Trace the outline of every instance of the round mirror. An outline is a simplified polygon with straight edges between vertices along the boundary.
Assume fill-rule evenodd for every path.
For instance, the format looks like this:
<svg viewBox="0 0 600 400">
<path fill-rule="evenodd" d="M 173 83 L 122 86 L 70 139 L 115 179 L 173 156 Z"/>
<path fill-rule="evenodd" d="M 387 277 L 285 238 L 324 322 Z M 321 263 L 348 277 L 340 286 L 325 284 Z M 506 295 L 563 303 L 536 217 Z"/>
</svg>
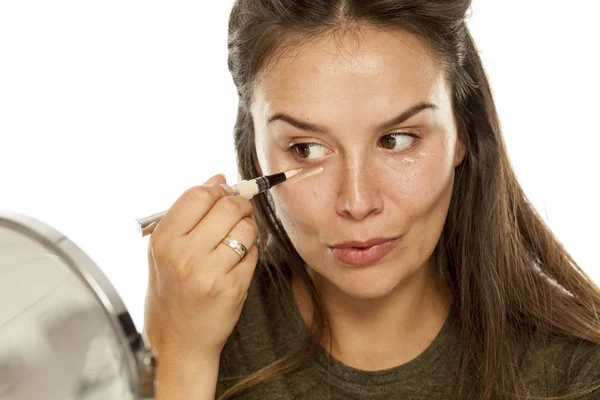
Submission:
<svg viewBox="0 0 600 400">
<path fill-rule="evenodd" d="M 153 398 L 153 386 L 155 359 L 142 337 L 137 331 L 122 301 L 106 277 L 90 258 L 67 238 L 47 225 L 21 214 L 0 212 L 0 400 L 44 399 L 49 400 L 124 400 Z"/>
</svg>

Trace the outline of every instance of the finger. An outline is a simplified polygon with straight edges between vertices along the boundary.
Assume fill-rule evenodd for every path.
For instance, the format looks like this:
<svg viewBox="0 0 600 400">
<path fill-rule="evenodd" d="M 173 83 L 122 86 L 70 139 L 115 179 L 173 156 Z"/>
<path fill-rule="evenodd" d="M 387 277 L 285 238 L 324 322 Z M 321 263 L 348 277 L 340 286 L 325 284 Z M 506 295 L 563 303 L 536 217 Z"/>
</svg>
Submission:
<svg viewBox="0 0 600 400">
<path fill-rule="evenodd" d="M 205 181 L 205 185 L 215 185 L 226 184 L 226 178 L 224 174 L 219 174 L 212 176 L 206 183 Z"/>
<path fill-rule="evenodd" d="M 226 190 L 219 186 L 204 185 L 193 187 L 185 191 L 175 202 L 169 209 L 159 222 L 153 231 L 153 235 L 157 234 L 164 235 L 171 237 L 183 236 L 191 231 L 209 211 L 218 200 L 228 194 Z"/>
<path fill-rule="evenodd" d="M 243 245 L 249 252 L 254 247 L 254 243 L 256 239 L 257 231 L 255 222 L 251 218 L 245 217 L 237 223 L 234 228 L 227 234 L 232 238 Z M 211 257 L 219 260 L 223 260 L 223 273 L 227 273 L 239 263 L 243 261 L 238 253 L 226 243 L 219 242 L 216 247 L 211 253 Z"/>
<path fill-rule="evenodd" d="M 250 201 L 240 196 L 225 196 L 217 201 L 213 207 L 189 235 L 195 241 L 201 241 L 211 249 L 216 248 L 222 238 L 232 230 L 241 219 L 251 216 L 253 207 Z"/>
<path fill-rule="evenodd" d="M 225 277 L 229 281 L 228 285 L 239 285 L 247 291 L 251 283 L 251 281 L 255 271 L 258 259 L 258 249 L 254 245 L 245 258 L 229 271 Z"/>
<path fill-rule="evenodd" d="M 148 277 L 149 281 L 149 283 L 154 283 L 155 281 L 156 272 L 155 268 L 156 266 L 156 262 L 154 258 L 154 255 L 152 245 L 152 241 L 148 241 L 147 248 L 147 256 L 149 271 Z"/>
</svg>

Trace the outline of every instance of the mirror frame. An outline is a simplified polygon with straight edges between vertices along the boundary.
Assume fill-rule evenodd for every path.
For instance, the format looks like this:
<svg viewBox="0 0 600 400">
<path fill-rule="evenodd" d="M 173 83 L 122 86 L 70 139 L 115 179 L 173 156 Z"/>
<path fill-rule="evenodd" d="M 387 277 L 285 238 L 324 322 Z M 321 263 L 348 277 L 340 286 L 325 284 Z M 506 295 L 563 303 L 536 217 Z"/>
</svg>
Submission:
<svg viewBox="0 0 600 400">
<path fill-rule="evenodd" d="M 120 344 L 123 359 L 130 374 L 133 385 L 132 390 L 136 399 L 154 399 L 154 378 L 156 366 L 156 357 L 154 353 L 148 346 L 147 341 L 137 330 L 131 317 L 119 295 L 106 276 L 87 254 L 86 254 L 64 235 L 48 225 L 28 216 L 18 213 L 0 210 L 0 225 L 11 229 L 29 237 L 62 259 L 85 286 L 89 288 L 105 313 L 114 334 Z"/>
</svg>

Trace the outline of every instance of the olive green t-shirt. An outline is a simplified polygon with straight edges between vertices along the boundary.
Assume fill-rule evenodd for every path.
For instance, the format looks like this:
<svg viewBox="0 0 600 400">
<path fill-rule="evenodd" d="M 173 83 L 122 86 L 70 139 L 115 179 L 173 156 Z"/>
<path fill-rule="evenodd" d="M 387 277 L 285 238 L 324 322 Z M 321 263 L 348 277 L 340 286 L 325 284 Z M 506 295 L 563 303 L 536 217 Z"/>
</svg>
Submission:
<svg viewBox="0 0 600 400">
<path fill-rule="evenodd" d="M 348 366 L 330 356 L 322 346 L 314 358 L 301 368 L 274 381 L 260 384 L 236 398 L 247 400 L 304 399 L 335 400 L 366 399 L 457 399 L 453 391 L 457 382 L 455 373 L 458 369 L 460 328 L 457 313 L 451 312 L 442 328 L 428 348 L 411 361 L 389 369 L 377 371 L 363 371 Z M 217 397 L 242 378 L 277 360 L 287 353 L 303 332 L 308 330 L 289 290 L 279 294 L 269 282 L 255 278 L 250 287 L 245 305 L 239 320 L 222 352 L 217 389 Z M 587 342 L 569 341 L 555 337 L 544 340 L 533 340 L 523 344 L 523 352 L 519 362 L 522 377 L 530 394 L 540 396 L 560 395 L 579 387 L 586 387 L 600 379 L 600 346 Z M 580 399 L 600 399 L 600 388 Z M 463 398 L 477 398 L 473 395 Z"/>
</svg>

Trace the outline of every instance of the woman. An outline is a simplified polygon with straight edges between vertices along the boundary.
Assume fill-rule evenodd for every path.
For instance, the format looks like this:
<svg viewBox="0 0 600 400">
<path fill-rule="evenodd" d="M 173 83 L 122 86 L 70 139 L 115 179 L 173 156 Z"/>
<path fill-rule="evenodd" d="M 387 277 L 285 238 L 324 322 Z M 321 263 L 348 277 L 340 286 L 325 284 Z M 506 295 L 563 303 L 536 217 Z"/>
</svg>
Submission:
<svg viewBox="0 0 600 400">
<path fill-rule="evenodd" d="M 600 291 L 571 258 L 529 204 L 509 164 L 486 75 L 464 20 L 471 1 L 463 0 L 309 0 L 237 0 L 230 17 L 229 66 L 240 97 L 235 136 L 240 172 L 244 179 L 299 168 L 324 168 L 320 174 L 284 183 L 252 201 L 233 196 L 221 175 L 183 193 L 156 227 L 149 244 L 150 279 L 146 305 L 146 334 L 158 354 L 157 399 L 221 398 L 268 399 L 424 398 L 428 399 L 547 398 L 600 398 L 600 371 Z M 221 240 L 226 234 L 249 250 L 241 256 Z"/>
</svg>

